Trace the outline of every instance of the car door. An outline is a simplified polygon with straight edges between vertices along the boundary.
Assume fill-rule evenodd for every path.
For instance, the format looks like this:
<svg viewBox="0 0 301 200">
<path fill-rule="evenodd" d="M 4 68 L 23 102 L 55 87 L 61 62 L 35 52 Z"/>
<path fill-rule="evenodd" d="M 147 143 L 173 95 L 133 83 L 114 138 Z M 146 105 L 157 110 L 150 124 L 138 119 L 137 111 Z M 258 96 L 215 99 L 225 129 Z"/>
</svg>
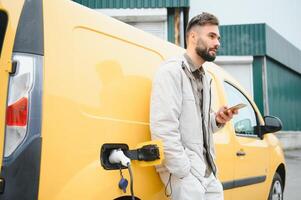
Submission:
<svg viewBox="0 0 301 200">
<path fill-rule="evenodd" d="M 234 179 L 234 162 L 235 164 L 234 157 L 234 139 L 235 139 L 233 135 L 229 134 L 229 126 L 227 125 L 221 129 L 217 132 L 213 134 L 216 154 L 216 161 L 218 168 L 218 177 L 222 183 L 224 188 L 224 200 L 228 200 L 232 199 L 232 190 L 228 189 L 228 183 Z M 211 95 L 212 93 L 211 108 L 216 112 L 220 107 L 224 105 L 224 90 L 219 77 L 215 74 L 209 72 L 208 74 L 212 80 L 211 83 Z"/>
<path fill-rule="evenodd" d="M 268 144 L 265 140 L 260 138 L 256 133 L 255 128 L 259 122 L 258 115 L 255 110 L 252 102 L 240 89 L 230 82 L 224 81 L 224 87 L 226 92 L 226 96 L 229 106 L 233 106 L 240 103 L 246 104 L 246 107 L 241 109 L 238 114 L 234 116 L 230 123 L 232 128 L 232 132 L 235 137 L 235 154 L 234 179 L 231 186 L 232 188 L 232 198 L 236 200 L 240 199 L 249 200 L 247 199 L 258 200 L 265 199 L 265 189 L 264 184 L 267 175 L 269 155 Z"/>
</svg>

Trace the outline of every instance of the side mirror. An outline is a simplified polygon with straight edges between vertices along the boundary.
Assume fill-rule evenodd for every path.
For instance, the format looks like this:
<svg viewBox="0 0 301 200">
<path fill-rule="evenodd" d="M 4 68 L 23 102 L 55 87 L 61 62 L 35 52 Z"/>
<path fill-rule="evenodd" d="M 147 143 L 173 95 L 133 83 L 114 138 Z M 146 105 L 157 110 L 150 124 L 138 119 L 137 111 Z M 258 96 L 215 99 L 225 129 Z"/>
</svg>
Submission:
<svg viewBox="0 0 301 200">
<path fill-rule="evenodd" d="M 280 119 L 276 117 L 272 116 L 265 116 L 264 119 L 265 125 L 260 127 L 261 131 L 261 135 L 263 135 L 267 133 L 273 133 L 278 131 L 282 129 L 282 123 Z"/>
</svg>

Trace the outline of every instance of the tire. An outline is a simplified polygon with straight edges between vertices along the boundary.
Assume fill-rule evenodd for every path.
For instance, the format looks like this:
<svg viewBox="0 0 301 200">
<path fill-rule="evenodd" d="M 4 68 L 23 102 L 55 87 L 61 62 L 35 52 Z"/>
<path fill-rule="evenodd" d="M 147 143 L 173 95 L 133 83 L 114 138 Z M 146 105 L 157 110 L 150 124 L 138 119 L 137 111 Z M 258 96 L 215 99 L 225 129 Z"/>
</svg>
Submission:
<svg viewBox="0 0 301 200">
<path fill-rule="evenodd" d="M 272 184 L 271 186 L 268 200 L 283 200 L 283 190 L 284 188 L 283 181 L 280 175 L 276 172 L 273 178 Z"/>
</svg>

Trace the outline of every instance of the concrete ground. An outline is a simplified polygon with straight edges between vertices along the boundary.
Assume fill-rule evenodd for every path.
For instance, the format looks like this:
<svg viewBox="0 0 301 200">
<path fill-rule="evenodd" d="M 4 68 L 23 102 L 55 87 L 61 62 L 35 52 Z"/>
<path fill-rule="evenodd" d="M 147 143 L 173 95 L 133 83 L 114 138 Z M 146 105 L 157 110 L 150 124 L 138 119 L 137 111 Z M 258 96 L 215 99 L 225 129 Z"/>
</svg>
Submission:
<svg viewBox="0 0 301 200">
<path fill-rule="evenodd" d="M 286 149 L 285 154 L 287 169 L 287 173 L 286 184 L 284 192 L 284 200 L 300 200 L 301 198 L 301 149 L 297 149 L 299 150 L 287 150 Z"/>
<path fill-rule="evenodd" d="M 281 131 L 276 133 L 275 134 L 275 135 L 281 142 L 284 150 L 290 150 L 297 149 L 301 149 L 301 131 Z"/>
</svg>

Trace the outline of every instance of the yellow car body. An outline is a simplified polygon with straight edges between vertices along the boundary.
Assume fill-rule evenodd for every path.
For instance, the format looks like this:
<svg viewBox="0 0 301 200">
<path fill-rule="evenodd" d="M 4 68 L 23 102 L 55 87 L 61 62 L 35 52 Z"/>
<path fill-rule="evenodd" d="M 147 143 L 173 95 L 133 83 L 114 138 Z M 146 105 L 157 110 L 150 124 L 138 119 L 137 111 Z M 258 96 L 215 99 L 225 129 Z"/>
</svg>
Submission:
<svg viewBox="0 0 301 200">
<path fill-rule="evenodd" d="M 7 136 L 7 112 L 10 84 L 14 69 L 13 58 L 15 54 L 21 56 L 34 55 L 41 64 L 42 71 L 37 79 L 41 82 L 40 91 L 41 100 L 38 120 L 40 129 L 37 133 L 29 133 L 31 117 L 27 119 L 27 132 L 20 144 L 7 156 L 0 150 L 0 155 L 2 166 L 0 186 L 3 190 L 0 199 L 34 199 L 49 200 L 116 199 L 130 194 L 129 186 L 125 195 L 118 187 L 120 176 L 119 170 L 105 170 L 100 163 L 100 149 L 104 143 L 126 143 L 132 150 L 139 144 L 150 140 L 149 123 L 149 107 L 152 79 L 160 63 L 171 56 L 183 53 L 183 49 L 150 35 L 109 17 L 70 1 L 64 0 L 25 1 L 0 0 L 0 7 L 2 15 L 1 26 L 2 35 L 0 66 L 0 149 L 4 149 Z M 241 200 L 267 200 L 274 175 L 277 171 L 285 179 L 285 168 L 283 152 L 276 137 L 272 134 L 264 134 L 263 138 L 251 136 L 242 136 L 235 133 L 234 125 L 231 121 L 220 131 L 214 135 L 219 173 L 219 177 L 225 186 L 225 200 Z M 138 163 L 133 163 L 135 196 L 144 200 L 159 200 L 168 199 L 165 195 L 165 189 L 154 167 L 141 167 Z M 213 79 L 214 110 L 229 103 L 224 85 L 225 81 L 230 83 L 245 95 L 258 118 L 258 124 L 264 125 L 264 121 L 255 104 L 234 79 L 219 67 L 211 63 L 204 65 Z M 15 42 L 22 41 L 22 37 L 28 38 L 33 37 L 36 31 L 32 31 L 33 35 L 23 35 L 31 32 L 30 26 L 43 25 L 38 28 L 43 43 L 41 52 L 23 49 Z M 30 151 L 23 147 L 38 138 L 37 145 Z M 42 18 L 38 20 L 29 16 L 40 9 Z M 35 109 L 35 102 L 28 97 L 30 102 L 27 109 Z M 29 32 L 19 32 L 21 25 Z M 123 175 L 129 179 L 128 173 L 124 170 Z M 33 9 L 27 8 L 33 5 L 38 6 Z M 33 44 L 40 39 L 33 38 Z M 246 155 L 236 155 L 240 152 Z M 34 12 L 24 11 L 28 9 Z M 41 2 L 36 4 L 31 2 Z M 34 152 L 35 156 L 30 155 Z"/>
</svg>

